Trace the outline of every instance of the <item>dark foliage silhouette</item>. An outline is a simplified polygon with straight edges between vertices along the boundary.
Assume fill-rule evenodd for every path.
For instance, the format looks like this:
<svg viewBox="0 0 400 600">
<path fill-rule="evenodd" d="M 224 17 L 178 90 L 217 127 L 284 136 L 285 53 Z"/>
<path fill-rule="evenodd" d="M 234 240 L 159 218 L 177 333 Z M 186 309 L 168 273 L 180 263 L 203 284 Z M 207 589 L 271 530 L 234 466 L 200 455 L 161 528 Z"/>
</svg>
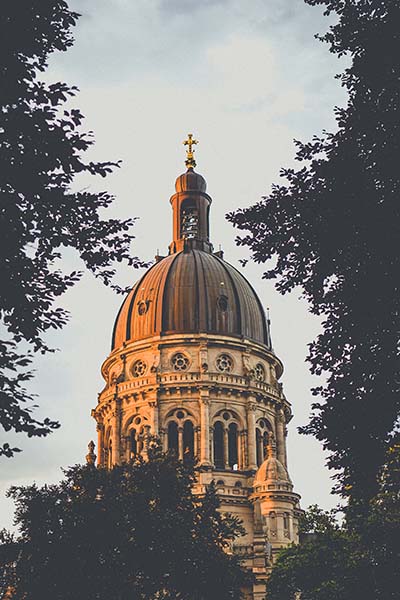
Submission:
<svg viewBox="0 0 400 600">
<path fill-rule="evenodd" d="M 327 514 L 316 507 L 311 507 L 304 516 L 301 523 L 301 542 L 299 546 L 293 546 L 282 551 L 269 579 L 267 600 L 293 600 L 296 593 L 300 594 L 301 600 L 352 600 L 356 598 L 367 600 L 397 600 L 400 586 L 400 546 L 398 541 L 400 532 L 400 440 L 399 437 L 389 450 L 385 464 L 378 478 L 378 494 L 370 501 L 368 519 L 364 520 L 362 529 L 355 531 L 353 527 L 348 527 L 346 520 L 340 523 L 333 511 Z"/>
<path fill-rule="evenodd" d="M 1 4 L 0 19 L 0 304 L 1 325 L 0 360 L 0 423 L 5 431 L 25 432 L 29 437 L 46 435 L 59 424 L 48 419 L 36 420 L 32 413 L 34 399 L 24 390 L 24 382 L 30 378 L 29 366 L 33 351 L 49 352 L 43 333 L 52 328 L 60 328 L 67 322 L 68 313 L 53 304 L 66 290 L 77 282 L 80 272 L 64 273 L 60 261 L 63 249 L 72 248 L 76 250 L 86 268 L 106 284 L 111 284 L 115 261 L 125 261 L 134 266 L 139 266 L 141 261 L 129 255 L 132 220 L 105 219 L 102 212 L 113 200 L 107 192 L 73 191 L 72 185 L 77 174 L 87 173 L 104 177 L 118 164 L 114 162 L 92 162 L 82 157 L 93 143 L 92 134 L 81 130 L 83 116 L 77 108 L 68 110 L 67 100 L 76 94 L 77 89 L 61 82 L 45 83 L 39 78 L 46 69 L 49 56 L 56 51 L 66 51 L 73 43 L 71 31 L 79 15 L 69 10 L 66 2 L 58 0 L 30 0 L 22 4 L 7 0 Z M 0 449 L 0 454 L 11 456 L 16 449 L 5 443 Z"/>
<path fill-rule="evenodd" d="M 330 45 L 330 52 L 349 57 L 352 63 L 338 78 L 349 93 L 346 108 L 336 108 L 337 132 L 323 134 L 306 143 L 298 142 L 296 159 L 301 163 L 299 169 L 284 169 L 281 173 L 287 182 L 273 187 L 272 192 L 256 205 L 229 215 L 229 219 L 240 229 L 249 232 L 237 241 L 250 249 L 255 262 L 270 264 L 263 277 L 277 279 L 276 287 L 283 294 L 299 287 L 308 301 L 312 312 L 324 316 L 322 332 L 311 345 L 308 358 L 313 374 L 327 376 L 327 383 L 312 391 L 317 398 L 310 423 L 301 430 L 315 436 L 329 452 L 328 466 L 337 471 L 337 489 L 347 500 L 355 516 L 369 510 L 369 500 L 377 494 L 378 476 L 387 450 L 391 445 L 400 406 L 400 371 L 399 348 L 400 310 L 399 278 L 400 266 L 400 173 L 398 166 L 400 147 L 400 3 L 396 0 L 305 0 L 308 4 L 325 6 L 326 14 L 337 15 L 337 21 L 321 39 Z"/>
<path fill-rule="evenodd" d="M 109 470 L 91 466 L 76 466 L 67 470 L 63 481 L 58 485 L 12 488 L 10 492 L 16 503 L 16 520 L 20 533 L 18 538 L 5 534 L 0 550 L 3 592 L 12 587 L 14 600 L 43 600 L 43 589 L 54 600 L 84 599 L 147 600 L 208 600 L 212 598 L 224 600 L 241 598 L 240 587 L 249 583 L 249 576 L 242 570 L 236 557 L 226 552 L 231 542 L 242 530 L 238 520 L 218 511 L 218 500 L 212 487 L 203 497 L 195 497 L 190 489 L 194 481 L 193 469 L 170 455 L 164 455 L 156 444 L 150 451 L 149 462 L 139 461 Z"/>
</svg>

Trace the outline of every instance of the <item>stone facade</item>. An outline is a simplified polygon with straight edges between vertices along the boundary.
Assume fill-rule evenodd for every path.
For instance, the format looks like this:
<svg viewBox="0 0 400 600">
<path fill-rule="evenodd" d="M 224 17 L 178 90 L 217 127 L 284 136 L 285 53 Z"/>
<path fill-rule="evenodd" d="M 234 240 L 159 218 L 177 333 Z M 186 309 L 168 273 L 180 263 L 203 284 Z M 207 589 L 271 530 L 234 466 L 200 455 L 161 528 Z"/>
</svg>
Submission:
<svg viewBox="0 0 400 600">
<path fill-rule="evenodd" d="M 239 553 L 245 565 L 257 575 L 257 583 L 248 597 L 257 600 L 264 598 L 266 578 L 275 553 L 287 544 L 298 541 L 299 496 L 295 494 L 287 470 L 286 443 L 287 424 L 292 416 L 291 407 L 284 395 L 279 379 L 283 370 L 282 364 L 272 350 L 269 333 L 269 326 L 257 297 L 245 279 L 223 260 L 221 253 L 213 254 L 208 237 L 208 209 L 212 199 L 205 193 L 205 180 L 190 169 L 176 181 L 177 193 L 172 197 L 174 234 L 169 257 L 156 257 L 168 267 L 151 268 L 128 297 L 118 315 L 113 337 L 113 350 L 102 366 L 105 386 L 92 413 L 97 423 L 97 443 L 98 465 L 110 467 L 128 460 L 139 454 L 146 457 L 150 435 L 159 436 L 165 450 L 173 449 L 183 461 L 189 455 L 197 460 L 198 467 L 195 493 L 203 493 L 211 481 L 215 482 L 222 509 L 241 517 L 247 534 L 235 542 L 231 550 Z M 197 217 L 190 236 L 183 234 L 179 214 L 188 197 Z M 191 252 L 196 269 L 184 268 Z M 203 331 L 211 322 L 210 331 Z"/>
</svg>

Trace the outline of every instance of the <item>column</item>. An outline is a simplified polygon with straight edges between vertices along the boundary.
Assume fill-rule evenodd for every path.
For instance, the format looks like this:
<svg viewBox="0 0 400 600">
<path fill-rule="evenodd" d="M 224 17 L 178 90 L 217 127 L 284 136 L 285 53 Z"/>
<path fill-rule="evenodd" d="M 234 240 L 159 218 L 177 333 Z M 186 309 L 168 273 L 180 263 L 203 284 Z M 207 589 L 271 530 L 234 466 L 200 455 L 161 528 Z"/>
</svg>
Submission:
<svg viewBox="0 0 400 600">
<path fill-rule="evenodd" d="M 161 428 L 159 431 L 160 438 L 161 442 L 161 445 L 163 452 L 167 452 L 168 450 L 168 439 L 167 435 L 166 430 L 165 428 Z"/>
<path fill-rule="evenodd" d="M 155 400 L 150 402 L 149 401 L 150 411 L 150 412 L 151 434 L 157 436 L 159 435 L 159 415 L 158 404 L 157 400 Z"/>
<path fill-rule="evenodd" d="M 228 429 L 226 426 L 224 429 L 224 457 L 225 469 L 228 470 L 230 469 L 229 460 L 229 434 Z"/>
<path fill-rule="evenodd" d="M 198 426 L 194 428 L 194 457 L 196 461 L 198 459 L 199 447 L 200 446 L 199 441 L 200 429 Z"/>
<path fill-rule="evenodd" d="M 131 444 L 130 435 L 126 435 L 124 439 L 125 443 L 125 453 L 124 451 L 125 457 L 125 462 L 129 462 L 131 459 Z"/>
<path fill-rule="evenodd" d="M 179 460 L 183 460 L 184 453 L 183 442 L 183 427 L 178 427 L 178 454 Z"/>
<path fill-rule="evenodd" d="M 144 425 L 143 428 L 143 446 L 142 455 L 145 460 L 149 459 L 148 458 L 148 453 L 150 437 L 151 433 L 150 428 L 151 430 L 150 425 Z"/>
<path fill-rule="evenodd" d="M 247 429 L 244 429 L 242 433 L 242 439 L 243 437 L 242 444 L 242 470 L 246 470 L 248 463 L 249 465 L 248 450 L 248 434 Z"/>
<path fill-rule="evenodd" d="M 264 453 L 263 438 L 261 434 L 259 434 L 258 440 L 257 437 L 257 431 L 256 433 L 256 456 L 257 458 L 257 453 L 260 458 L 260 463 L 261 465 L 264 460 Z"/>
<path fill-rule="evenodd" d="M 209 394 L 208 390 L 200 390 L 200 424 L 201 428 L 200 435 L 200 465 L 206 466 L 210 466 L 210 433 L 209 410 Z"/>
<path fill-rule="evenodd" d="M 210 462 L 213 466 L 215 461 L 214 456 L 214 432 L 212 427 L 210 427 L 209 430 L 209 452 Z"/>
<path fill-rule="evenodd" d="M 238 446 L 238 470 L 240 471 L 244 469 L 244 463 L 245 465 L 244 456 L 244 431 L 238 431 L 238 436 L 237 440 Z"/>
<path fill-rule="evenodd" d="M 286 468 L 285 451 L 285 435 L 284 437 L 285 419 L 284 414 L 282 410 L 279 410 L 277 413 L 275 422 L 276 426 L 276 438 L 277 454 L 277 458 Z"/>
<path fill-rule="evenodd" d="M 120 457 L 121 443 L 121 398 L 115 398 L 115 406 L 113 414 L 112 425 L 112 463 L 114 465 L 119 465 L 121 461 Z"/>
<path fill-rule="evenodd" d="M 250 402 L 247 407 L 247 431 L 248 453 L 248 469 L 253 470 L 257 470 L 256 451 L 256 442 L 255 435 L 256 437 L 255 415 L 256 405 Z"/>
<path fill-rule="evenodd" d="M 104 457 L 104 426 L 102 422 L 98 422 L 96 427 L 97 433 L 97 455 L 98 453 L 97 461 L 97 465 L 100 467 L 105 465 L 103 465 Z"/>
</svg>

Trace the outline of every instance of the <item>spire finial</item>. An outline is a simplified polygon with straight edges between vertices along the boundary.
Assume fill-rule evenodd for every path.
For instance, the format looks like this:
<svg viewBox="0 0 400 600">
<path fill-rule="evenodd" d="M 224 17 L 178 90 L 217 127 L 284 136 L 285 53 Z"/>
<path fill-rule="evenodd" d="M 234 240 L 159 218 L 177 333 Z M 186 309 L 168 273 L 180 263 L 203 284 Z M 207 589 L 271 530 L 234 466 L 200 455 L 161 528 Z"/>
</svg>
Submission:
<svg viewBox="0 0 400 600">
<path fill-rule="evenodd" d="M 86 456 L 86 460 L 88 465 L 94 465 L 96 460 L 96 454 L 94 453 L 95 445 L 93 441 L 90 441 L 88 445 L 88 449 L 89 451 L 87 455 Z"/>
<path fill-rule="evenodd" d="M 187 157 L 185 163 L 186 167 L 189 169 L 194 169 L 196 166 L 196 162 L 194 158 L 194 151 L 192 148 L 193 145 L 197 145 L 198 141 L 194 139 L 193 140 L 193 135 L 194 134 L 190 133 L 188 135 L 188 139 L 183 142 L 184 146 L 188 146 L 188 150 L 186 151 Z"/>
</svg>

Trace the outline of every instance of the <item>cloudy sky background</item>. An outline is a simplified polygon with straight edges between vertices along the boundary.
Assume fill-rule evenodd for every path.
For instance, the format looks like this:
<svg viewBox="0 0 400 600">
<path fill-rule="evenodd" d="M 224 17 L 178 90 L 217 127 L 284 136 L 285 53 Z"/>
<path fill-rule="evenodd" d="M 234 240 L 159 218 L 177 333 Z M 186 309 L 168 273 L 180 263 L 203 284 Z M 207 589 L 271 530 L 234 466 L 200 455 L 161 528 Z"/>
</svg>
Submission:
<svg viewBox="0 0 400 600">
<path fill-rule="evenodd" d="M 138 216 L 132 253 L 151 261 L 158 249 L 165 254 L 172 235 L 170 201 L 176 177 L 184 170 L 185 151 L 182 142 L 190 130 L 200 142 L 196 149 L 197 170 L 205 176 L 212 199 L 211 234 L 215 248 L 221 243 L 226 259 L 238 268 L 238 259 L 247 257 L 247 250 L 235 247 L 235 231 L 225 219 L 226 212 L 257 202 L 279 178 L 280 168 L 294 164 L 294 139 L 306 140 L 325 129 L 334 130 L 333 106 L 345 104 L 345 94 L 333 76 L 345 67 L 313 34 L 325 31 L 330 23 L 319 8 L 308 6 L 297 0 L 70 0 L 71 8 L 83 14 L 75 31 L 76 44 L 67 52 L 53 57 L 46 78 L 50 81 L 63 80 L 80 88 L 79 96 L 70 105 L 78 105 L 86 116 L 85 127 L 95 132 L 96 142 L 89 159 L 122 160 L 121 168 L 106 180 L 77 179 L 76 188 L 106 189 L 117 196 L 109 216 Z M 96 439 L 95 424 L 89 415 L 103 386 L 99 368 L 109 351 L 113 322 L 122 299 L 86 274 L 78 285 L 62 298 L 62 305 L 71 311 L 70 323 L 63 331 L 49 335 L 48 341 L 61 351 L 36 360 L 37 375 L 30 387 L 38 396 L 38 414 L 60 419 L 62 427 L 46 439 L 6 438 L 25 450 L 11 460 L 1 459 L 0 526 L 12 525 L 13 504 L 3 496 L 10 485 L 58 481 L 61 467 L 83 462 L 89 440 Z M 249 263 L 243 272 L 257 290 L 265 307 L 270 307 L 274 348 L 285 364 L 284 387 L 295 415 L 289 427 L 288 447 L 290 472 L 304 507 L 315 502 L 328 509 L 338 501 L 330 493 L 331 484 L 320 446 L 314 439 L 298 435 L 296 427 L 307 422 L 312 398 L 309 389 L 318 382 L 310 376 L 306 362 L 307 345 L 319 333 L 319 320 L 309 314 L 299 292 L 283 297 L 275 291 L 272 283 L 261 280 L 263 267 Z M 141 273 L 123 268 L 118 272 L 118 283 L 132 285 Z M 66 269 L 81 267 L 73 253 L 67 252 L 63 261 Z"/>
</svg>

